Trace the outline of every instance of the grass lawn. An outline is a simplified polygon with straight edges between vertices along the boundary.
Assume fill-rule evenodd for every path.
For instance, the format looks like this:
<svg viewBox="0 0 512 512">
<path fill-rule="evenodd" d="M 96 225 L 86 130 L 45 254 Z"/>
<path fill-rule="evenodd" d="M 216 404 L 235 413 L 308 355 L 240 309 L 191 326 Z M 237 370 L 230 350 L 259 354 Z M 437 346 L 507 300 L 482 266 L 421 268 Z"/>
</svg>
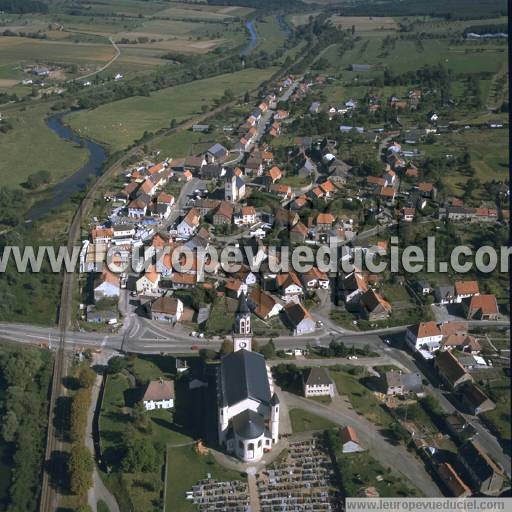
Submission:
<svg viewBox="0 0 512 512">
<path fill-rule="evenodd" d="M 381 497 L 408 497 L 421 496 L 418 490 L 413 487 L 411 483 L 391 473 L 389 469 L 384 468 L 378 461 L 371 457 L 369 453 L 365 452 L 346 454 L 336 452 L 337 463 L 341 477 L 341 484 L 346 496 L 355 497 L 364 489 L 371 486 L 375 487 L 378 491 Z"/>
<path fill-rule="evenodd" d="M 199 154 L 199 153 L 203 152 L 216 142 L 216 135 L 212 134 L 193 132 L 189 130 L 170 134 L 161 139 L 159 139 L 154 149 L 159 150 L 163 156 L 171 155 L 175 157 L 182 157 Z"/>
<path fill-rule="evenodd" d="M 71 143 L 62 140 L 45 124 L 45 118 L 49 112 L 48 104 L 30 106 L 23 110 L 18 107 L 14 108 L 7 108 L 1 112 L 13 125 L 13 129 L 0 136 L 0 152 L 2 156 L 1 175 L 3 185 L 18 185 L 24 182 L 29 175 L 38 170 L 47 170 L 51 173 L 52 181 L 56 182 L 78 170 L 86 162 L 88 154 L 86 148 L 80 148 Z"/>
<path fill-rule="evenodd" d="M 363 379 L 368 378 L 364 372 L 359 374 L 352 374 L 351 371 L 361 371 L 354 367 L 344 366 L 339 366 L 334 368 L 330 368 L 330 374 L 336 385 L 339 394 L 348 396 L 354 410 L 359 414 L 375 424 L 384 428 L 389 428 L 394 421 L 391 415 L 386 411 L 370 389 L 363 384 Z"/>
<path fill-rule="evenodd" d="M 110 103 L 89 111 L 74 113 L 66 119 L 72 127 L 81 134 L 106 143 L 114 149 L 122 149 L 143 135 L 145 131 L 153 132 L 161 128 L 169 126 L 172 118 L 179 122 L 201 113 L 201 106 L 211 107 L 214 100 L 220 98 L 226 89 L 230 89 L 236 96 L 243 94 L 268 78 L 275 72 L 275 68 L 269 68 L 264 70 L 248 69 L 238 72 L 224 75 L 167 88 L 156 92 L 147 97 L 133 97 Z"/>
<path fill-rule="evenodd" d="M 124 437 L 132 426 L 129 407 L 139 398 L 138 390 L 131 388 L 128 378 L 120 373 L 108 378 L 100 416 L 100 435 L 104 457 L 108 465 L 112 468 L 112 472 L 104 477 L 106 484 L 115 495 L 122 510 L 152 510 L 159 500 L 163 485 L 162 481 L 164 458 L 162 449 L 157 450 L 161 455 L 159 467 L 155 472 L 145 473 L 121 473 L 120 467 L 124 446 Z M 155 446 L 162 447 L 170 443 L 175 444 L 190 442 L 191 438 L 178 431 L 173 423 L 172 413 L 167 410 L 157 410 L 147 413 L 151 419 L 151 426 L 149 432 L 143 435 L 148 435 Z M 136 365 L 132 365 L 140 375 L 149 375 L 154 369 L 144 361 Z"/>
<path fill-rule="evenodd" d="M 226 469 L 219 465 L 211 455 L 202 456 L 197 454 L 193 445 L 178 447 L 169 447 L 167 450 L 167 470 L 166 493 L 165 512 L 183 512 L 196 510 L 195 508 L 185 497 L 185 492 L 187 491 L 200 480 L 206 478 L 209 473 L 213 479 L 220 481 L 244 480 L 244 477 L 238 472 Z"/>
<path fill-rule="evenodd" d="M 339 425 L 319 416 L 302 409 L 291 409 L 289 413 L 293 432 L 296 433 L 308 431 L 329 429 L 338 427 Z"/>
<path fill-rule="evenodd" d="M 496 409 L 482 414 L 485 420 L 492 425 L 493 429 L 505 443 L 510 446 L 511 440 L 511 420 L 510 409 L 511 405 L 510 394 L 510 377 L 506 377 L 505 375 L 501 375 L 498 379 L 489 380 L 489 388 L 484 387 L 484 390 L 496 404 Z"/>
<path fill-rule="evenodd" d="M 479 179 L 481 183 L 494 180 L 503 181 L 508 177 L 509 154 L 508 141 L 508 134 L 506 129 L 473 129 L 445 135 L 442 139 L 432 145 L 424 144 L 421 148 L 427 156 L 442 157 L 447 154 L 452 154 L 459 157 L 467 150 L 471 157 L 471 164 L 475 172 L 474 177 Z M 464 193 L 466 183 L 470 177 L 455 170 L 443 174 L 442 179 L 449 193 L 460 196 Z M 481 199 L 489 199 L 484 192 Z"/>
<path fill-rule="evenodd" d="M 226 297 L 216 300 L 212 306 L 207 323 L 206 332 L 213 335 L 223 335 L 231 333 L 233 322 L 233 315 L 235 312 L 238 304 L 237 300 Z"/>
<path fill-rule="evenodd" d="M 110 511 L 107 505 L 104 501 L 100 500 L 97 504 L 97 512 L 110 512 Z"/>
</svg>

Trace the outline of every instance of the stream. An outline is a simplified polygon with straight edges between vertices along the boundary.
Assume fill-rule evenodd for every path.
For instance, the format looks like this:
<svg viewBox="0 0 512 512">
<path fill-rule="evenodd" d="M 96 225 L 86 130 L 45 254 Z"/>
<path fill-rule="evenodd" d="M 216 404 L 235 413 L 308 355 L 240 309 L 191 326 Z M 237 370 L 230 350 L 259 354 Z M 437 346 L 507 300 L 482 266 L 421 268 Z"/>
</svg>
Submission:
<svg viewBox="0 0 512 512">
<path fill-rule="evenodd" d="M 63 140 L 76 144 L 83 144 L 89 153 L 87 162 L 74 173 L 58 183 L 54 187 L 49 190 L 49 196 L 35 203 L 30 209 L 27 214 L 27 221 L 31 222 L 39 219 L 54 209 L 58 207 L 67 200 L 75 193 L 84 189 L 91 177 L 96 177 L 100 175 L 104 164 L 108 156 L 104 147 L 90 140 L 80 137 L 68 127 L 63 124 L 63 118 L 68 112 L 55 114 L 46 120 L 47 126 Z"/>
</svg>

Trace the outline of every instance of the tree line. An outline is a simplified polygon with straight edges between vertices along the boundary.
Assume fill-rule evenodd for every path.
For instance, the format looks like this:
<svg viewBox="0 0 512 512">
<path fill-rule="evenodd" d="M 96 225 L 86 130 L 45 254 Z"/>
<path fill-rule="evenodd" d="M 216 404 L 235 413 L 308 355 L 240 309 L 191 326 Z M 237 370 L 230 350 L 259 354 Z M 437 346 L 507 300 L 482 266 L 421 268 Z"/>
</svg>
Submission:
<svg viewBox="0 0 512 512">
<path fill-rule="evenodd" d="M 6 459 L 11 469 L 11 478 L 6 503 L 0 503 L 0 508 L 8 512 L 29 511 L 37 510 L 42 467 L 44 458 L 45 438 L 48 416 L 48 393 L 52 368 L 52 358 L 49 352 L 27 347 L 12 349 L 1 346 L 0 351 L 0 443 L 5 445 L 7 449 Z"/>
</svg>

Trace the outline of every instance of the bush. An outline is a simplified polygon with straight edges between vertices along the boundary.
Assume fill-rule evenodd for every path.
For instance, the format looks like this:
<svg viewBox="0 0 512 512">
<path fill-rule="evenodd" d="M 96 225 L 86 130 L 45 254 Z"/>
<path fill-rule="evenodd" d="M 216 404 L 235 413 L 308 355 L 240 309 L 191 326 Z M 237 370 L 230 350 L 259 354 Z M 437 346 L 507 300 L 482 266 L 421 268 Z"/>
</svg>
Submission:
<svg viewBox="0 0 512 512">
<path fill-rule="evenodd" d="M 84 366 L 79 373 L 78 380 L 81 388 L 90 388 L 94 385 L 96 378 L 96 373 L 92 368 L 88 366 Z"/>
<path fill-rule="evenodd" d="M 122 470 L 131 473 L 140 472 L 150 472 L 155 470 L 158 464 L 157 453 L 154 446 L 150 440 L 146 438 L 140 438 L 136 439 L 129 439 L 127 443 L 126 452 L 122 462 Z"/>
</svg>

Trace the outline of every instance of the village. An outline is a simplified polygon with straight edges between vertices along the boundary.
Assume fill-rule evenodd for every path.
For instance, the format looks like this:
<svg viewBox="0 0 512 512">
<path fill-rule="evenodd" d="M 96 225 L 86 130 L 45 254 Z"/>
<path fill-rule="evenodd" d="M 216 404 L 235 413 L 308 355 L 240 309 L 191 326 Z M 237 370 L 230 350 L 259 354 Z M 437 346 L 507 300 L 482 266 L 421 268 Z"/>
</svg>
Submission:
<svg viewBox="0 0 512 512">
<path fill-rule="evenodd" d="M 413 368 L 376 366 L 368 370 L 379 377 L 372 389 L 375 404 L 383 404 L 403 437 L 413 447 L 445 494 L 458 497 L 481 494 L 497 496 L 507 485 L 507 473 L 476 440 L 475 419 L 497 407 L 481 384 L 501 369 L 503 361 L 489 356 L 489 339 L 472 332 L 473 327 L 506 319 L 494 294 L 481 291 L 482 283 L 474 279 L 450 280 L 439 274 L 421 278 L 373 274 L 353 264 L 350 271 L 323 272 L 315 267 L 305 274 L 292 270 L 272 274 L 270 245 L 309 246 L 316 252 L 329 244 L 348 249 L 344 257 L 353 262 L 356 252 L 379 251 L 386 259 L 390 248 L 390 230 L 430 222 L 439 225 L 448 222 L 476 225 L 508 224 L 509 212 L 489 203 L 471 208 L 455 197 L 439 203 L 435 183 L 423 180 L 417 151 L 405 148 L 439 132 L 436 114 L 428 114 L 428 128 L 388 133 L 347 124 L 359 106 L 353 99 L 338 107 L 324 107 L 324 113 L 344 136 L 364 138 L 364 143 L 377 152 L 382 167 L 367 175 L 354 174 L 341 156 L 336 140 L 293 136 L 294 116 L 318 116 L 323 106 L 309 97 L 324 86 L 325 77 L 290 76 L 274 84 L 236 130 L 229 130 L 230 150 L 220 140 L 198 155 L 144 159 L 123 172 L 118 190 L 105 191 L 103 200 L 110 210 L 109 218 L 91 223 L 88 239 L 83 242 L 80 260 L 85 301 L 81 307 L 81 328 L 135 335 L 141 326 L 182 341 L 191 336 L 190 351 L 207 354 L 209 343 L 233 339 L 235 353 L 251 351 L 252 337 L 279 341 L 279 337 L 296 337 L 298 348 L 278 351 L 284 359 L 310 360 L 311 369 L 303 368 L 301 394 L 307 398 L 332 400 L 333 408 L 343 390 L 324 366 L 313 366 L 322 357 L 348 357 L 353 364 L 366 352 L 339 350 L 338 333 L 382 329 L 384 342 L 413 356 Z M 271 448 L 261 447 L 262 439 L 273 446 L 286 431 L 282 420 L 271 433 L 260 434 L 271 425 L 270 416 L 262 420 L 248 408 L 231 421 L 245 448 L 239 453 L 227 444 L 244 463 L 256 462 Z M 302 484 L 292 482 L 276 467 L 258 475 L 259 497 L 263 511 L 278 503 L 318 503 L 328 497 L 330 485 L 321 480 L 306 501 L 291 490 Z M 181 248 L 221 250 L 227 246 L 252 249 L 236 273 L 225 272 L 219 263 L 201 280 L 198 255 L 185 271 L 174 268 L 173 253 Z M 187 498 L 203 510 L 246 505 L 250 494 L 244 484 L 206 480 L 187 491 Z M 116 264 L 127 264 L 133 252 L 146 248 L 156 261 L 157 251 L 168 250 L 158 266 L 155 261 L 142 272 L 113 273 L 105 264 L 106 254 L 114 248 Z M 174 409 L 174 381 L 163 381 L 166 393 L 159 392 L 158 380 L 150 382 L 143 398 L 146 409 Z M 340 432 L 341 453 L 366 451 L 367 434 L 347 424 Z M 390 98 L 392 109 L 417 108 L 423 92 L 412 89 L 406 98 Z M 209 389 L 204 368 L 197 374 L 184 365 L 190 388 Z M 273 140 L 291 132 L 292 148 L 273 147 Z M 274 386 L 269 366 L 258 378 L 254 372 L 246 379 L 269 381 L 270 389 Z M 322 448 L 311 459 L 332 472 Z M 333 338 L 328 348 L 317 340 L 330 332 Z M 366 109 L 377 111 L 380 101 L 372 96 Z M 404 326 L 405 335 L 393 336 L 393 326 Z M 443 403 L 429 410 L 430 394 Z M 194 125 L 193 132 L 207 132 L 209 125 Z M 378 490 L 371 486 L 364 491 L 367 496 L 380 495 Z M 461 446 L 456 458 L 447 445 Z M 487 441 L 489 433 L 479 424 L 479 432 Z M 261 264 L 259 271 L 251 271 L 258 257 Z M 268 395 L 262 402 L 277 408 Z M 408 407 L 419 412 L 407 418 Z M 214 436 L 213 444 L 227 442 Z"/>
</svg>

